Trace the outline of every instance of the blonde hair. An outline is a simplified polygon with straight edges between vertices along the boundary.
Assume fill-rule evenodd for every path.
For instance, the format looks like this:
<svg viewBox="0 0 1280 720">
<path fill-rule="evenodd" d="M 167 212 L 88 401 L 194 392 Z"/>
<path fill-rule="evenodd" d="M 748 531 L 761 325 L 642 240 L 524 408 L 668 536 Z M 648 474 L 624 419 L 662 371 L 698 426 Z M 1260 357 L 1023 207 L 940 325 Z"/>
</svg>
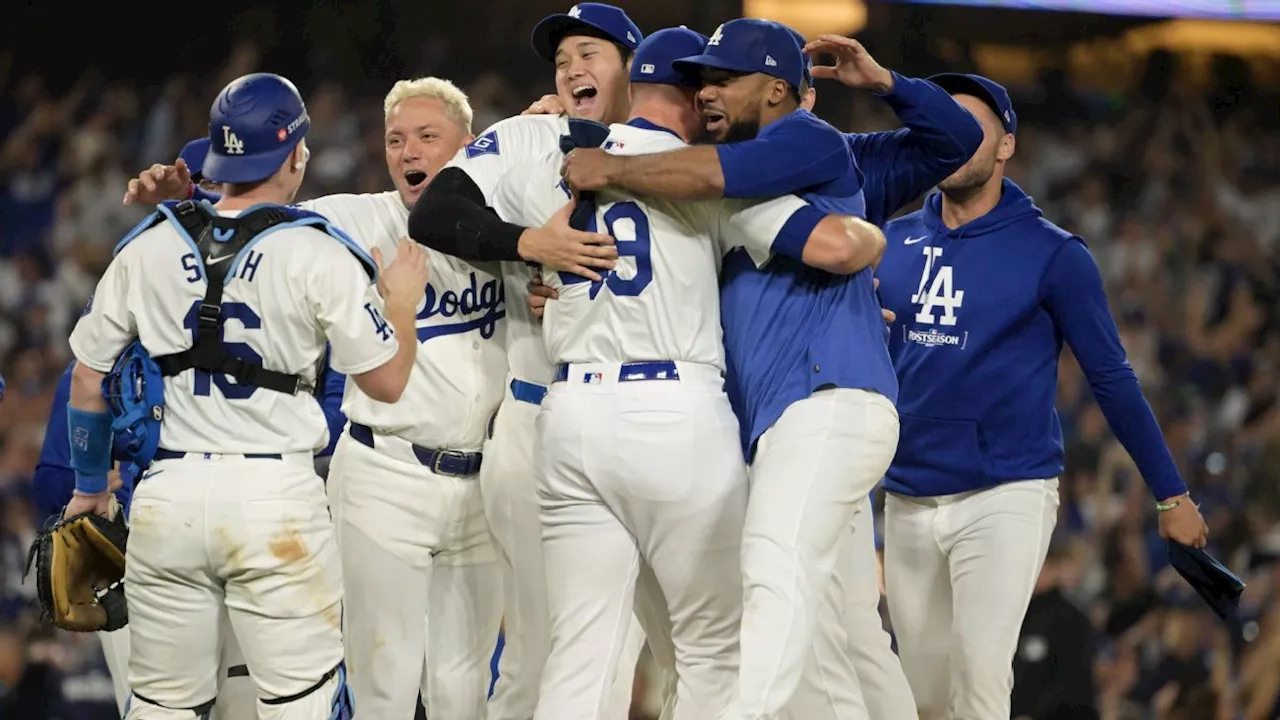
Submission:
<svg viewBox="0 0 1280 720">
<path fill-rule="evenodd" d="M 386 96 L 384 103 L 384 119 L 388 117 L 397 104 L 409 98 L 419 97 L 438 100 L 444 105 L 448 115 L 461 125 L 467 134 L 471 133 L 473 112 L 466 94 L 450 80 L 434 77 L 422 77 L 411 80 L 401 80 L 396 82 Z"/>
</svg>

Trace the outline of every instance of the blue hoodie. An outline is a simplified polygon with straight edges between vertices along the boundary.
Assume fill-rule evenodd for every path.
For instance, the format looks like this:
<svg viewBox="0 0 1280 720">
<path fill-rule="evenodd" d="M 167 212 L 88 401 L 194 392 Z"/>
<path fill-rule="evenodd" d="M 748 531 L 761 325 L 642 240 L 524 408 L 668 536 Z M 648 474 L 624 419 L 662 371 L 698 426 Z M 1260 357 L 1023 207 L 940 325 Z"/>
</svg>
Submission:
<svg viewBox="0 0 1280 720">
<path fill-rule="evenodd" d="M 1011 481 L 1055 477 L 1063 472 L 1063 439 L 1055 407 L 1058 361 L 1064 340 L 1071 347 L 1108 422 L 1159 500 L 1187 491 L 1128 361 L 1112 318 L 1097 265 L 1082 240 L 1051 224 L 1018 185 L 1005 179 L 1001 199 L 992 211 L 952 231 L 941 222 L 941 194 L 930 195 L 922 209 L 886 225 L 887 250 L 878 271 L 883 304 L 897 314 L 888 347 L 900 384 L 898 406 L 902 428 L 897 453 L 885 480 L 888 491 L 914 496 L 939 496 L 980 489 Z"/>
</svg>

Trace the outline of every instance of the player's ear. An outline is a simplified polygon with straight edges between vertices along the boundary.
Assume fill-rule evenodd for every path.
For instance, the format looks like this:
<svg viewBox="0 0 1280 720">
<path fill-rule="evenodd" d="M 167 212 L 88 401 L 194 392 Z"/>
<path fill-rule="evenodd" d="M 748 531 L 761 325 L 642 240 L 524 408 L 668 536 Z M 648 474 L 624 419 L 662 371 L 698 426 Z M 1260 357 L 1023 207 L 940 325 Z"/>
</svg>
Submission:
<svg viewBox="0 0 1280 720">
<path fill-rule="evenodd" d="M 770 107 L 775 107 L 783 103 L 787 95 L 791 93 L 790 88 L 786 82 L 779 79 L 773 78 L 768 86 L 767 103 Z"/>
<path fill-rule="evenodd" d="M 1013 156 L 1016 146 L 1016 141 L 1015 136 L 1011 133 L 1005 133 L 1000 139 L 997 151 L 997 159 L 1001 161 L 1007 161 Z"/>
<path fill-rule="evenodd" d="M 807 87 L 803 94 L 800 107 L 811 112 L 816 103 L 816 91 L 813 87 Z"/>
</svg>

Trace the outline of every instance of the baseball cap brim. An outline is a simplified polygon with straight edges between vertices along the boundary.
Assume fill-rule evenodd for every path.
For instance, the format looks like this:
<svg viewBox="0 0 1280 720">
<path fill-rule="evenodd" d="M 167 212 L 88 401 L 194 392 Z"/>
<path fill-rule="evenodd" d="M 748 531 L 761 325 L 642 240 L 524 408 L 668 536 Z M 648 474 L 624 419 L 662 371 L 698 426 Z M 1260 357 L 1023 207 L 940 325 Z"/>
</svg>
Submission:
<svg viewBox="0 0 1280 720">
<path fill-rule="evenodd" d="M 755 68 L 744 67 L 724 57 L 704 53 L 700 55 L 682 58 L 673 61 L 672 66 L 679 73 L 696 76 L 702 68 L 709 68 L 749 74 L 759 71 Z"/>
<path fill-rule="evenodd" d="M 991 92 L 981 83 L 961 73 L 942 73 L 926 78 L 940 87 L 949 94 L 967 94 L 979 98 L 988 106 L 1008 131 L 1008 127 L 1002 117 L 1002 109 L 1000 104 Z"/>
<path fill-rule="evenodd" d="M 208 137 L 201 137 L 188 142 L 183 148 L 178 157 L 186 163 L 191 174 L 192 180 L 198 182 L 203 177 L 202 172 L 204 161 L 211 143 Z"/>
<path fill-rule="evenodd" d="M 283 143 L 279 148 L 252 156 L 242 155 L 233 156 L 216 154 L 211 147 L 206 155 L 201 169 L 203 177 L 217 183 L 248 183 L 264 180 L 278 171 L 298 142 Z M 299 133 L 295 136 L 300 140 L 303 133 Z"/>
<path fill-rule="evenodd" d="M 535 26 L 531 35 L 531 42 L 538 55 L 550 62 L 554 62 L 559 43 L 564 37 L 574 34 L 573 31 L 585 31 L 585 34 L 613 41 L 612 35 L 602 27 L 565 14 L 557 14 L 546 17 Z"/>
</svg>

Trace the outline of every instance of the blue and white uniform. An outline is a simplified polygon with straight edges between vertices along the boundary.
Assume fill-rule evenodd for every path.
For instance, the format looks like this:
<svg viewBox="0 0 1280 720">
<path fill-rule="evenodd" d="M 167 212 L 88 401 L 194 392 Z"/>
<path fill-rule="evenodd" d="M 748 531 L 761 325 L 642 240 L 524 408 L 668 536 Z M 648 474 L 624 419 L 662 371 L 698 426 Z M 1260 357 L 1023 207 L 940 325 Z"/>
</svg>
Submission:
<svg viewBox="0 0 1280 720">
<path fill-rule="evenodd" d="M 1105 296 L 1099 270 L 1083 241 L 1050 223 L 1018 185 L 1004 178 L 998 203 L 987 213 L 955 228 L 942 221 L 942 194 L 930 195 L 923 209 L 886 225 L 887 249 L 878 271 L 885 305 L 897 314 L 888 345 L 900 383 L 901 443 L 887 475 L 885 570 L 888 599 L 902 661 L 923 719 L 1009 717 L 1013 678 L 1011 665 L 1023 619 L 1057 519 L 1059 474 L 1063 471 L 1062 433 L 1054 406 L 1059 358 L 1065 340 L 1075 354 L 1107 419 L 1158 498 L 1177 496 L 1186 491 L 1123 350 Z M 947 75 L 937 79 L 948 91 L 983 98 L 1004 127 L 998 138 L 1015 131 L 1016 121 L 1006 91 L 983 77 Z"/>
</svg>

